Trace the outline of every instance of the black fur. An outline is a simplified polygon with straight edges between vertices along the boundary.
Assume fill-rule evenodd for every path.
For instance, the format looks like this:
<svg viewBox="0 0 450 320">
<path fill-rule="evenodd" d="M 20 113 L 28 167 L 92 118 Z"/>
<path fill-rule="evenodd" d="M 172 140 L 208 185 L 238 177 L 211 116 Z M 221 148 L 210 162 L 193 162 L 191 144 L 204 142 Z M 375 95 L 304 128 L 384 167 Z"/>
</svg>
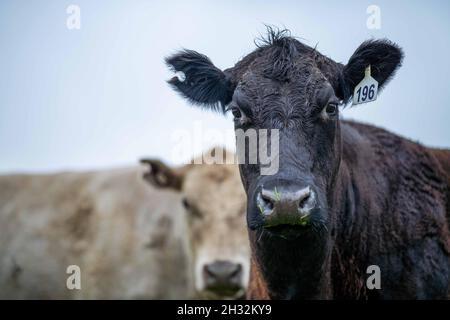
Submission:
<svg viewBox="0 0 450 320">
<path fill-rule="evenodd" d="M 364 78 L 364 70 L 369 64 L 371 67 L 371 74 L 374 79 L 378 81 L 379 90 L 383 89 L 388 82 L 395 74 L 397 69 L 401 66 L 404 55 L 401 48 L 394 43 L 386 39 L 382 40 L 369 40 L 362 43 L 356 50 L 349 60 L 348 64 L 344 68 L 343 72 L 346 85 L 352 93 L 357 84 Z"/>
<path fill-rule="evenodd" d="M 222 73 L 205 57 L 197 54 L 177 58 L 183 62 L 179 69 L 187 70 L 190 78 L 205 78 L 212 82 L 208 86 L 220 86 L 209 97 L 205 97 L 204 81 L 199 88 L 182 91 L 187 97 L 197 103 L 210 105 L 217 101 L 227 101 L 232 109 L 245 110 L 245 121 L 236 112 L 235 128 L 244 130 L 279 129 L 279 168 L 273 176 L 262 176 L 259 165 L 239 164 L 241 177 L 247 196 L 247 217 L 252 255 L 252 270 L 248 298 L 303 299 L 325 299 L 329 298 L 354 299 L 380 298 L 385 299 L 441 299 L 448 296 L 450 271 L 450 239 L 446 216 L 449 207 L 447 177 L 429 149 L 378 128 L 340 120 L 338 108 L 329 113 L 329 107 L 334 106 L 342 100 L 349 101 L 355 86 L 363 79 L 365 67 L 371 65 L 372 75 L 379 83 L 379 89 L 383 88 L 402 63 L 403 51 L 389 40 L 373 40 L 364 42 L 354 53 L 346 66 L 336 62 L 290 36 L 286 30 L 278 31 L 269 28 L 267 39 L 260 42 L 255 50 L 246 56 L 233 67 Z M 262 188 L 284 192 L 300 190 L 306 187 L 314 191 L 316 201 L 309 217 L 311 223 L 306 227 L 280 219 L 274 229 L 272 224 L 277 215 L 262 214 L 258 201 Z M 364 282 L 367 278 L 366 270 L 369 265 L 378 265 L 381 270 L 381 290 L 369 290 Z M 288 208 L 281 213 L 293 219 L 298 217 L 298 211 Z M 198 72 L 199 60 L 204 68 L 208 71 Z M 215 77 L 201 75 L 205 73 L 222 74 Z M 450 157 L 439 152 L 442 158 Z M 203 94 L 193 94 L 199 89 Z"/>
<path fill-rule="evenodd" d="M 213 65 L 209 58 L 197 52 L 190 50 L 184 50 L 166 58 L 166 63 L 174 72 L 181 71 L 186 75 L 186 80 L 182 82 L 176 77 L 172 77 L 168 82 L 176 91 L 180 93 L 192 103 L 205 106 L 214 110 L 224 112 L 224 106 L 230 101 L 232 94 L 232 87 L 225 73 Z"/>
</svg>

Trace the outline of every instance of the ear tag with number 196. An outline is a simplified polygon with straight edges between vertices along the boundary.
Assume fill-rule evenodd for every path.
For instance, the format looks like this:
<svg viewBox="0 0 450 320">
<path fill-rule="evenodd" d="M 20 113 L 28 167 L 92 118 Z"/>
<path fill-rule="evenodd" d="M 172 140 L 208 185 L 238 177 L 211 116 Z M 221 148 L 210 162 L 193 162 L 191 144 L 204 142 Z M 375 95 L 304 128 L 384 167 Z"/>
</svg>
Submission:
<svg viewBox="0 0 450 320">
<path fill-rule="evenodd" d="M 370 102 L 376 100 L 377 96 L 378 87 L 378 83 L 371 75 L 371 66 L 369 65 L 365 70 L 365 76 L 361 82 L 355 87 L 353 95 L 353 105 L 365 103 Z"/>
</svg>

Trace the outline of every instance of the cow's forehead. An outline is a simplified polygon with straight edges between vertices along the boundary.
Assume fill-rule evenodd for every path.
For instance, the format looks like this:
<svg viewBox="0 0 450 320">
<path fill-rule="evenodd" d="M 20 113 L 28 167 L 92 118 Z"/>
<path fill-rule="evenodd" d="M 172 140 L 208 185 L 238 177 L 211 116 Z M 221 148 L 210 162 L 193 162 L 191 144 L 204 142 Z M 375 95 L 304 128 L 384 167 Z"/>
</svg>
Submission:
<svg viewBox="0 0 450 320">
<path fill-rule="evenodd" d="M 233 173 L 231 168 L 229 168 L 229 165 L 215 165 L 199 164 L 194 166 L 189 172 L 186 177 L 187 182 L 191 182 L 194 186 L 198 184 L 198 187 L 204 186 L 207 187 L 207 184 L 220 184 L 226 182 Z M 191 181 L 192 180 L 203 179 L 199 181 Z"/>
<path fill-rule="evenodd" d="M 312 90 L 307 89 L 311 87 L 327 81 L 332 84 L 333 88 L 337 88 L 341 70 L 341 65 L 320 53 L 316 48 L 310 47 L 296 39 L 289 36 L 282 32 L 269 36 L 262 46 L 258 46 L 258 49 L 242 58 L 234 67 L 228 70 L 232 80 L 237 86 L 246 91 L 249 95 L 262 96 L 269 94 L 271 89 L 279 92 L 281 88 L 285 87 L 296 86 L 299 91 L 299 95 L 306 96 L 311 94 Z M 283 92 L 285 95 L 290 93 Z"/>
<path fill-rule="evenodd" d="M 308 65 L 289 72 L 284 81 L 280 81 L 279 80 L 264 76 L 264 71 L 256 70 L 250 70 L 244 74 L 238 83 L 235 91 L 234 98 L 242 97 L 254 100 L 258 100 L 270 98 L 279 97 L 290 95 L 296 95 L 310 93 L 316 88 L 328 83 L 328 79 L 316 65 Z"/>
<path fill-rule="evenodd" d="M 232 216 L 241 214 L 241 203 L 245 203 L 245 195 L 236 165 L 203 165 L 194 165 L 192 169 L 187 173 L 183 186 L 183 191 L 184 195 L 196 208 L 209 216 L 216 216 L 219 211 L 221 217 Z"/>
<path fill-rule="evenodd" d="M 287 116 L 299 119 L 302 117 L 307 116 L 313 112 L 320 92 L 325 88 L 332 87 L 327 78 L 320 72 L 315 71 L 310 73 L 307 79 L 293 81 L 281 84 L 267 79 L 264 79 L 252 85 L 244 84 L 238 86 L 233 96 L 233 100 L 244 112 L 249 108 L 255 119 L 261 123 L 266 119 L 274 119 L 270 112 L 283 112 Z"/>
</svg>

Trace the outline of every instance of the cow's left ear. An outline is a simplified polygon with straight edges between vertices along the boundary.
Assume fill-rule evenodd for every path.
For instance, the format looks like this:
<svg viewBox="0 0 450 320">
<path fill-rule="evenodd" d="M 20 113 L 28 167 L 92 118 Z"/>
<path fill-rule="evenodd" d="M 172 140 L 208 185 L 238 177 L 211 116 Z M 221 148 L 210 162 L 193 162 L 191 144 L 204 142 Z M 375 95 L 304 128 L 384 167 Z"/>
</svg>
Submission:
<svg viewBox="0 0 450 320">
<path fill-rule="evenodd" d="M 165 59 L 169 68 L 177 74 L 168 82 L 174 90 L 180 93 L 185 98 L 192 103 L 218 111 L 224 112 L 224 108 L 231 100 L 234 88 L 227 74 L 215 66 L 208 57 L 195 51 L 189 50 L 184 50 Z"/>
<path fill-rule="evenodd" d="M 184 177 L 184 174 L 178 170 L 169 167 L 161 161 L 156 159 L 141 159 L 140 162 L 142 164 L 147 165 L 147 171 L 143 175 L 144 180 L 156 187 L 163 188 L 169 188 L 174 189 L 179 191 L 181 190 Z"/>
<path fill-rule="evenodd" d="M 367 66 L 371 65 L 371 75 L 378 83 L 379 90 L 382 89 L 395 74 L 396 70 L 400 67 L 404 56 L 402 49 L 396 44 L 386 39 L 381 40 L 369 40 L 362 43 L 356 50 L 343 69 L 343 76 L 347 93 L 343 99 L 349 99 L 353 93 L 355 87 L 361 82 L 365 75 L 365 70 Z"/>
</svg>

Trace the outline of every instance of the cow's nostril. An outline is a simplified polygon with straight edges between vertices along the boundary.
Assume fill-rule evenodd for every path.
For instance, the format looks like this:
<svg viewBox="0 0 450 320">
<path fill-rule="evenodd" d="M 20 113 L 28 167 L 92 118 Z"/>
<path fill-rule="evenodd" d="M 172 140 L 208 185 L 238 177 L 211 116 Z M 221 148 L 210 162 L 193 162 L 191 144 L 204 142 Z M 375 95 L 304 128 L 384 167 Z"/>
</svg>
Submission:
<svg viewBox="0 0 450 320">
<path fill-rule="evenodd" d="M 310 197 L 310 194 L 305 195 L 302 199 L 300 199 L 299 203 L 299 207 L 300 209 L 304 208 L 308 201 Z"/>
<path fill-rule="evenodd" d="M 214 268 L 210 265 L 205 265 L 203 269 L 204 269 L 204 273 L 208 276 L 207 277 L 215 278 L 216 276 Z"/>
<path fill-rule="evenodd" d="M 275 200 L 266 190 L 262 189 L 262 191 L 258 193 L 256 201 L 257 202 L 257 206 L 260 212 L 265 215 L 269 215 L 273 212 L 275 205 Z"/>
<path fill-rule="evenodd" d="M 306 189 L 301 190 L 299 197 L 299 205 L 298 205 L 300 212 L 304 213 L 304 214 L 311 210 L 314 207 L 315 203 L 315 195 L 313 191 L 312 191 L 310 187 L 304 188 Z"/>
<path fill-rule="evenodd" d="M 267 208 L 270 210 L 272 210 L 274 207 L 273 200 L 263 194 L 261 196 L 265 206 Z"/>
<path fill-rule="evenodd" d="M 240 264 L 235 264 L 234 268 L 231 270 L 230 275 L 230 279 L 238 277 L 240 277 L 242 272 L 242 265 Z"/>
</svg>

